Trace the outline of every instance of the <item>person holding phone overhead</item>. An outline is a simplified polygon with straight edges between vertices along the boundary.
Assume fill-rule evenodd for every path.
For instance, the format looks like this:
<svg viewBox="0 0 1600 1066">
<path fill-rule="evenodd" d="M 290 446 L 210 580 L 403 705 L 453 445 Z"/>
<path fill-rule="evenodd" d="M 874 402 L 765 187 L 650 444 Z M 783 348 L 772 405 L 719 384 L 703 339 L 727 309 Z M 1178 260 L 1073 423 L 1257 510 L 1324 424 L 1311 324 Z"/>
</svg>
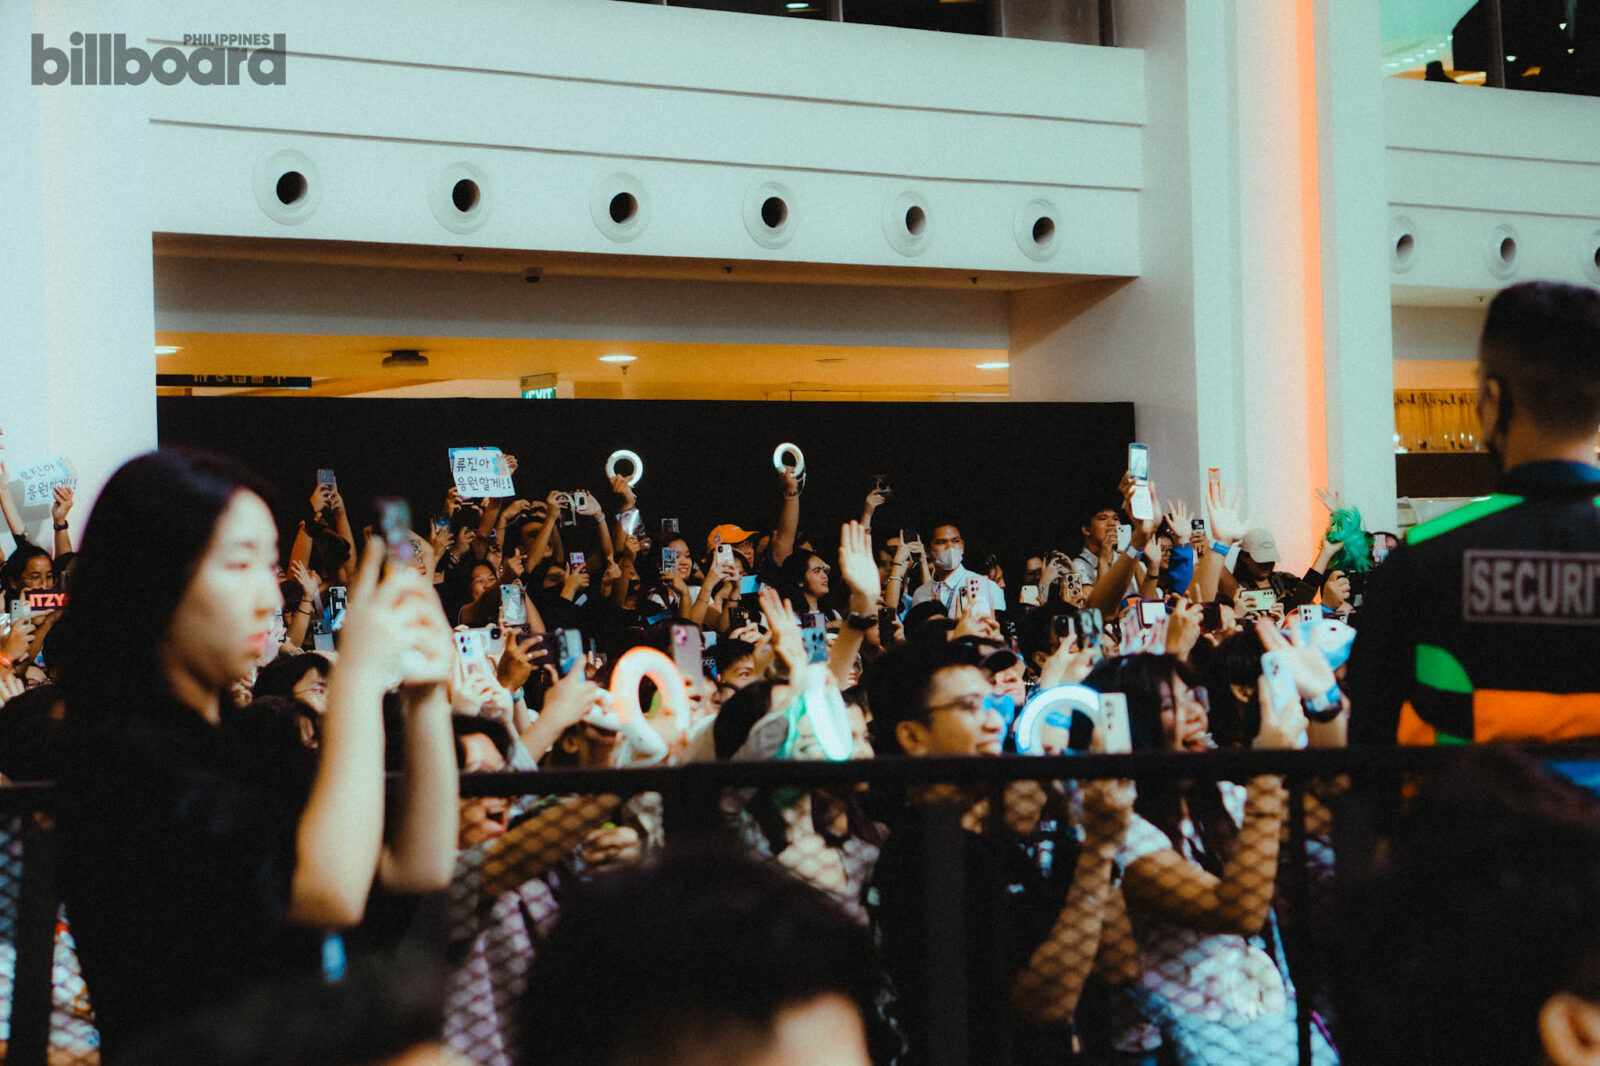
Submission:
<svg viewBox="0 0 1600 1066">
<path fill-rule="evenodd" d="M 1481 437 L 1503 470 L 1497 492 L 1411 529 L 1404 544 L 1373 572 L 1348 668 L 1351 743 L 1413 744 L 1538 739 L 1551 741 L 1600 735 L 1600 486 L 1600 466 L 1595 463 L 1596 426 L 1600 424 L 1600 290 L 1551 282 L 1528 282 L 1505 289 L 1491 301 L 1482 333 L 1477 368 Z"/>
<path fill-rule="evenodd" d="M 60 778 L 60 885 L 109 1063 L 140 1037 L 244 993 L 266 980 L 302 973 L 336 975 L 344 966 L 338 931 L 360 922 L 375 878 L 397 892 L 427 892 L 448 887 L 453 857 L 457 783 L 446 685 L 453 656 L 450 631 L 432 589 L 410 567 L 385 567 L 382 549 L 369 549 L 352 584 L 338 662 L 329 675 L 319 763 L 309 784 L 288 779 L 274 753 L 246 744 L 230 726 L 234 712 L 222 692 L 263 654 L 282 601 L 276 580 L 277 526 L 256 478 L 227 459 L 169 449 L 131 460 L 107 481 L 88 523 L 76 571 L 72 616 L 57 663 L 66 704 L 67 750 Z M 406 779 L 394 824 L 385 826 L 383 697 L 397 685 Z"/>
</svg>

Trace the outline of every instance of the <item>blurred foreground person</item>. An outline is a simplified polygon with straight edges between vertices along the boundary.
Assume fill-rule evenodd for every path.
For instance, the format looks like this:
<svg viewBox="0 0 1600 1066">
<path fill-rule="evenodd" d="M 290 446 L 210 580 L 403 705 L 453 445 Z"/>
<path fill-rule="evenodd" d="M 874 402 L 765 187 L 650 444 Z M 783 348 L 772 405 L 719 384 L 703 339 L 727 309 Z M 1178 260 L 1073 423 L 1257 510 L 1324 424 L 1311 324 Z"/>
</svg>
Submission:
<svg viewBox="0 0 1600 1066">
<path fill-rule="evenodd" d="M 66 701 L 66 752 L 60 774 L 61 888 L 109 1062 L 114 1064 L 132 1040 L 242 995 L 270 980 L 343 971 L 343 942 L 336 933 L 361 921 L 375 876 L 395 892 L 426 892 L 448 886 L 454 852 L 457 780 L 446 685 L 455 652 L 433 589 L 408 568 L 395 567 L 382 579 L 383 551 L 370 550 L 350 591 L 339 662 L 329 677 L 319 761 L 309 783 L 283 771 L 286 760 L 243 741 L 224 693 L 273 644 L 272 623 L 280 608 L 276 523 L 253 476 L 225 459 L 164 450 L 132 460 L 111 477 L 91 514 L 77 565 L 68 640 L 58 665 Z M 398 685 L 406 780 L 386 834 L 383 700 Z"/>
<path fill-rule="evenodd" d="M 672 852 L 657 866 L 622 871 L 599 878 L 564 901 L 561 916 L 534 964 L 524 1004 L 522 1062 L 529 1066 L 868 1066 L 866 1020 L 870 1016 L 877 968 L 868 936 L 812 890 L 778 871 L 720 851 Z"/>
<path fill-rule="evenodd" d="M 1361 885 L 1348 889 L 1340 910 L 1338 1040 L 1347 1066 L 1438 1064 L 1457 1066 L 1559 1066 L 1600 1062 L 1600 808 L 1592 794 L 1554 776 L 1522 755 L 1485 748 L 1470 753 L 1424 788 L 1394 834 L 1387 860 Z"/>
</svg>

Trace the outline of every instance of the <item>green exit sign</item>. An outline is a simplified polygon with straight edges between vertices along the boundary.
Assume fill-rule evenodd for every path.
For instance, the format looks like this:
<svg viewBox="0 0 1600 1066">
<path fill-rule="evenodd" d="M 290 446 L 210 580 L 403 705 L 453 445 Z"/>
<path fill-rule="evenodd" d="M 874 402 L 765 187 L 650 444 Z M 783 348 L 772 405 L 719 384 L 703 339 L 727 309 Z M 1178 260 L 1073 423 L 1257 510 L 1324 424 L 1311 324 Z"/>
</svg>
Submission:
<svg viewBox="0 0 1600 1066">
<path fill-rule="evenodd" d="M 523 399 L 544 400 L 556 398 L 557 391 L 554 386 L 524 389 L 520 392 Z"/>
</svg>

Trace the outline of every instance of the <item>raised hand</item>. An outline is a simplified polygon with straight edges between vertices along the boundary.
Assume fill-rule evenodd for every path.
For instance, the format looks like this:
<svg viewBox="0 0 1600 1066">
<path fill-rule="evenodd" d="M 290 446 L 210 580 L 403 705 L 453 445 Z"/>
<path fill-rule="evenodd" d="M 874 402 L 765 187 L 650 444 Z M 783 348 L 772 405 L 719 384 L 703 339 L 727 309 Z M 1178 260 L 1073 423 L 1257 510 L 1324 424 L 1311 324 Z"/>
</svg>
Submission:
<svg viewBox="0 0 1600 1066">
<path fill-rule="evenodd" d="M 584 505 L 580 508 L 575 508 L 576 513 L 589 517 L 594 517 L 602 514 L 602 508 L 596 496 L 591 492 L 584 490 Z"/>
<path fill-rule="evenodd" d="M 1315 647 L 1301 642 L 1298 632 L 1292 630 L 1287 638 L 1265 618 L 1256 622 L 1256 630 L 1266 651 L 1287 651 L 1287 659 L 1301 699 L 1308 701 L 1315 700 L 1332 691 L 1337 683 L 1333 671 L 1323 656 Z"/>
<path fill-rule="evenodd" d="M 783 599 L 776 590 L 769 586 L 762 586 L 759 595 L 759 601 L 770 631 L 772 646 L 792 677 L 797 676 L 808 663 L 799 622 L 795 616 L 789 601 Z"/>
<path fill-rule="evenodd" d="M 839 571 L 851 593 L 851 610 L 859 614 L 868 614 L 875 608 L 881 591 L 879 574 L 866 529 L 858 522 L 852 521 L 842 525 L 839 555 Z"/>
<path fill-rule="evenodd" d="M 636 495 L 627 478 L 621 475 L 616 475 L 609 478 L 609 485 L 611 489 L 622 501 L 621 510 L 633 509 L 636 505 Z"/>
<path fill-rule="evenodd" d="M 1192 517 L 1185 502 L 1181 500 L 1168 500 L 1165 519 L 1167 524 L 1176 536 L 1181 537 L 1189 536 L 1192 531 Z"/>
<path fill-rule="evenodd" d="M 0 672 L 0 707 L 11 700 L 23 694 L 26 690 L 25 684 L 10 671 Z"/>
<path fill-rule="evenodd" d="M 1260 706 L 1260 726 L 1252 746 L 1259 749 L 1285 749 L 1294 747 L 1300 736 L 1304 734 L 1309 724 L 1297 696 L 1291 696 L 1280 706 L 1273 706 L 1272 687 L 1263 677 L 1258 680 L 1258 699 Z"/>
<path fill-rule="evenodd" d="M 1180 599 L 1169 608 L 1168 629 L 1165 649 L 1167 653 L 1186 660 L 1201 636 L 1202 605 L 1186 599 Z"/>
<path fill-rule="evenodd" d="M 56 486 L 53 491 L 54 499 L 51 510 L 52 520 L 57 525 L 65 523 L 74 503 L 74 490 L 66 486 Z M 0 470 L 0 483 L 4 483 L 3 470 Z"/>
<path fill-rule="evenodd" d="M 1230 545 L 1241 541 L 1251 526 L 1252 519 L 1242 514 L 1243 491 L 1235 490 L 1230 497 L 1226 485 L 1216 482 L 1208 485 L 1207 503 L 1208 523 L 1212 537 L 1218 542 Z"/>
<path fill-rule="evenodd" d="M 448 682 L 456 656 L 450 628 L 434 590 L 412 569 L 395 567 L 380 579 L 385 553 L 383 541 L 371 540 L 356 579 L 349 590 L 346 616 L 341 632 L 339 661 L 334 670 L 388 687 L 397 681 L 405 685 L 436 685 Z"/>
<path fill-rule="evenodd" d="M 1342 494 L 1336 491 L 1330 491 L 1326 489 L 1318 489 L 1316 494 L 1318 499 L 1330 513 L 1343 509 Z"/>
</svg>

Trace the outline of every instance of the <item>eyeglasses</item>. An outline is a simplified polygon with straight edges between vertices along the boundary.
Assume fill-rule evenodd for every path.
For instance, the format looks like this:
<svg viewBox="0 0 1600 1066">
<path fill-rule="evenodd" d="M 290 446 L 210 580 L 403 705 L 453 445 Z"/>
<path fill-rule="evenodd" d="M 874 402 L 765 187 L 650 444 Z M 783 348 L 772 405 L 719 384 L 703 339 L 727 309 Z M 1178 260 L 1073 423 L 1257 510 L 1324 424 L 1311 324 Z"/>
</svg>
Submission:
<svg viewBox="0 0 1600 1066">
<path fill-rule="evenodd" d="M 929 713 L 945 710 L 959 711 L 973 718 L 980 718 L 989 713 L 991 709 L 987 702 L 988 694 L 971 694 L 960 698 L 937 705 L 930 706 L 925 710 Z"/>
</svg>

